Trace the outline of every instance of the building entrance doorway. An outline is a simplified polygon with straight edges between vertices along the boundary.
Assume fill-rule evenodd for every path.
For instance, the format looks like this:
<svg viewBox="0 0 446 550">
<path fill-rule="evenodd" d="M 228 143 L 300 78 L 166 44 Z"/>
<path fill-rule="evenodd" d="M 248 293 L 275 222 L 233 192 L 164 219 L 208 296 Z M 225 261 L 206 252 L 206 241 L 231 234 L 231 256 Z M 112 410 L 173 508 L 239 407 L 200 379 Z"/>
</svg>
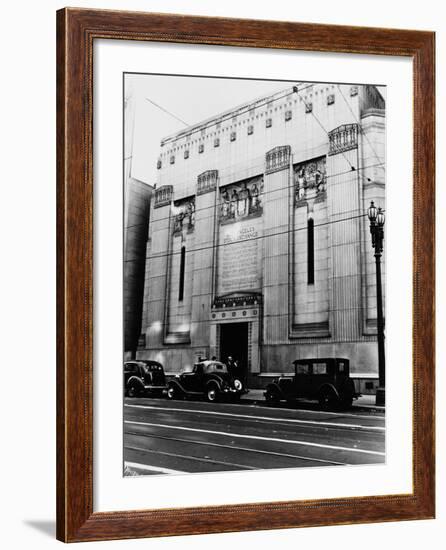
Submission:
<svg viewBox="0 0 446 550">
<path fill-rule="evenodd" d="M 247 381 L 248 359 L 248 325 L 247 321 L 242 323 L 225 323 L 220 325 L 220 360 L 226 363 L 229 356 L 233 357 L 233 361 L 237 361 L 240 372 L 240 377 Z"/>
</svg>

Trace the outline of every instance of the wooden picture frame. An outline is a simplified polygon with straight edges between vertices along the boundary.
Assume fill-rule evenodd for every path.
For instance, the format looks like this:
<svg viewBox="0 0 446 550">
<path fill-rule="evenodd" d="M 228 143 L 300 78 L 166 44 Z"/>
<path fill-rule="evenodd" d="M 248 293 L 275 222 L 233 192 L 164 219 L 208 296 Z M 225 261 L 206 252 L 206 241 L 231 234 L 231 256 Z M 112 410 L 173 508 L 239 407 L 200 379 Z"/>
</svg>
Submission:
<svg viewBox="0 0 446 550">
<path fill-rule="evenodd" d="M 434 33 L 417 31 L 140 13 L 65 8 L 57 12 L 57 539 L 68 542 L 207 533 L 433 518 L 435 505 L 434 472 L 434 278 Z M 410 57 L 413 61 L 413 125 L 414 129 L 413 174 L 413 236 L 413 492 L 408 494 L 219 506 L 194 508 L 109 512 L 93 512 L 93 139 L 93 42 L 97 39 L 149 41 L 380 55 Z"/>
</svg>

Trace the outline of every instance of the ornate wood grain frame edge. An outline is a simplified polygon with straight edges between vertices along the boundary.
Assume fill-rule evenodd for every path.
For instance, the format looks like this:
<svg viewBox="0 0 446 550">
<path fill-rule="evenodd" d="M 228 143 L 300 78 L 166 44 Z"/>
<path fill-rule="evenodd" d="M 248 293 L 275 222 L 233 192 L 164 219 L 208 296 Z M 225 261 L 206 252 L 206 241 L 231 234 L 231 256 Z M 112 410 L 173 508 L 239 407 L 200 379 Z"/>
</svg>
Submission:
<svg viewBox="0 0 446 550">
<path fill-rule="evenodd" d="M 202 17 L 66 8 L 57 12 L 57 538 L 67 542 L 238 531 L 430 518 L 434 517 L 435 500 L 434 409 L 434 217 L 435 138 L 434 67 L 435 36 L 432 32 Z M 93 346 L 93 152 L 92 143 L 93 41 L 98 38 L 190 43 L 405 56 L 412 57 L 414 65 L 414 158 L 413 345 L 414 412 L 413 419 L 413 494 L 219 506 L 165 510 L 126 511 L 109 513 L 93 513 L 93 402 L 92 390 L 93 368 L 92 352 Z"/>
</svg>

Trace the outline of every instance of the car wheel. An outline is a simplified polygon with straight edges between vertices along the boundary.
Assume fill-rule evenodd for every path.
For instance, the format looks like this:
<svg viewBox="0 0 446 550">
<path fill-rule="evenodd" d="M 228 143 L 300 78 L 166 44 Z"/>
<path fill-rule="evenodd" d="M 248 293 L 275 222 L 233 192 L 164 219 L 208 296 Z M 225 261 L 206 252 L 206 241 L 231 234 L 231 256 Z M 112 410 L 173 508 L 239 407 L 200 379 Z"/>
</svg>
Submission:
<svg viewBox="0 0 446 550">
<path fill-rule="evenodd" d="M 132 398 L 134 397 L 138 397 L 140 393 L 139 389 L 134 385 L 132 383 L 127 389 L 127 396 Z"/>
<path fill-rule="evenodd" d="M 265 393 L 265 399 L 267 403 L 272 404 L 276 404 L 280 401 L 278 393 L 275 389 L 271 388 L 268 388 Z"/>
<path fill-rule="evenodd" d="M 322 410 L 330 410 L 336 408 L 339 404 L 339 400 L 335 394 L 330 388 L 325 388 L 320 391 L 319 397 L 319 404 Z"/>
<path fill-rule="evenodd" d="M 353 398 L 343 398 L 340 404 L 340 408 L 345 410 L 351 408 L 353 400 Z"/>
<path fill-rule="evenodd" d="M 213 386 L 208 387 L 206 396 L 208 401 L 210 402 L 214 402 L 218 401 L 219 394 L 218 389 L 216 386 L 212 385 Z"/>
<path fill-rule="evenodd" d="M 175 385 L 170 385 L 167 390 L 167 395 L 168 399 L 173 400 L 177 399 L 179 398 L 179 394 L 178 390 Z"/>
</svg>

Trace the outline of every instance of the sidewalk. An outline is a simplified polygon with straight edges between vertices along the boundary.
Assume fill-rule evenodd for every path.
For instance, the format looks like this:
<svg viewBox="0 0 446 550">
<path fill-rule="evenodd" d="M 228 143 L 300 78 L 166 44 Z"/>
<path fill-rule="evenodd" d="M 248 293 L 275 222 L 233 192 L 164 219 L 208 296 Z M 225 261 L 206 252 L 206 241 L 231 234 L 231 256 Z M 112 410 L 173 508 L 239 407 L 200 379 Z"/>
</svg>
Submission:
<svg viewBox="0 0 446 550">
<path fill-rule="evenodd" d="M 355 409 L 364 409 L 373 410 L 379 412 L 385 412 L 385 406 L 375 406 L 375 395 L 362 395 L 357 399 L 353 401 L 352 408 Z M 265 402 L 264 395 L 265 390 L 257 389 L 250 389 L 248 394 L 246 394 L 241 397 L 241 401 L 258 402 Z M 299 400 L 304 404 L 305 400 Z"/>
</svg>

